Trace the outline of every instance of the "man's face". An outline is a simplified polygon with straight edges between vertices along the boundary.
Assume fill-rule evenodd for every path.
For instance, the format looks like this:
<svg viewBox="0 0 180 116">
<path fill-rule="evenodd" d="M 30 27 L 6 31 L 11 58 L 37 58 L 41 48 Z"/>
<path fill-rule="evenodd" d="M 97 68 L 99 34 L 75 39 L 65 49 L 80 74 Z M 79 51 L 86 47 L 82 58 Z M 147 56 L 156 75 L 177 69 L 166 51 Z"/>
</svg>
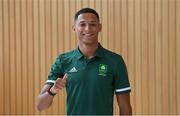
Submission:
<svg viewBox="0 0 180 116">
<path fill-rule="evenodd" d="M 79 41 L 80 42 L 84 44 L 94 44 L 98 42 L 98 34 L 101 30 L 101 25 L 98 20 L 96 16 L 97 15 L 95 15 L 91 13 L 82 13 L 84 14 L 80 14 L 77 19 L 74 26 L 73 25 L 73 29 L 76 33 L 77 37 Z"/>
</svg>

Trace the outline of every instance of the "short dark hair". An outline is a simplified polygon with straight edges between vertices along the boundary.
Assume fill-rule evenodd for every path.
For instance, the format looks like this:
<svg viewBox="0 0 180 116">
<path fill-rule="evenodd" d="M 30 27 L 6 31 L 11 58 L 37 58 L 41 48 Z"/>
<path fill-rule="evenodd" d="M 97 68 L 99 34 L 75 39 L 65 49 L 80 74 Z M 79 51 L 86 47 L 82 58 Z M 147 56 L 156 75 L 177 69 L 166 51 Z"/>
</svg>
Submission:
<svg viewBox="0 0 180 116">
<path fill-rule="evenodd" d="M 81 9 L 77 12 L 76 13 L 74 19 L 76 21 L 79 15 L 85 13 L 91 13 L 95 15 L 96 15 L 96 16 L 99 22 L 99 15 L 98 14 L 94 9 L 90 8 L 83 8 Z"/>
</svg>

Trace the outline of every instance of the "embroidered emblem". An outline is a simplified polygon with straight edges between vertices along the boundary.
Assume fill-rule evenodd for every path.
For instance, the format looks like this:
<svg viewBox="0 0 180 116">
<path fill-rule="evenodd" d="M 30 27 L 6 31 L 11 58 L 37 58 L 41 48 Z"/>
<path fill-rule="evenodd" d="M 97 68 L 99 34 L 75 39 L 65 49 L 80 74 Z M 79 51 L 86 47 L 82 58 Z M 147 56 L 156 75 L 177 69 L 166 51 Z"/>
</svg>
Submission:
<svg viewBox="0 0 180 116">
<path fill-rule="evenodd" d="M 107 65 L 105 64 L 99 64 L 99 74 L 97 75 L 106 76 L 107 72 Z"/>
</svg>

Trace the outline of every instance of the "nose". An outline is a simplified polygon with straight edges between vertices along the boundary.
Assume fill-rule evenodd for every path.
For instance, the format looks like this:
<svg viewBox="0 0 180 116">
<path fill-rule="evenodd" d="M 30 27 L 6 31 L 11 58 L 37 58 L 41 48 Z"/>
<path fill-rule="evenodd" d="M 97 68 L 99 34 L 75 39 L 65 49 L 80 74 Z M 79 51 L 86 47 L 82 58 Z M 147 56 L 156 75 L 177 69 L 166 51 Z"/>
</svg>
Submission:
<svg viewBox="0 0 180 116">
<path fill-rule="evenodd" d="M 88 25 L 86 25 L 85 28 L 86 31 L 90 30 L 90 26 Z"/>
</svg>

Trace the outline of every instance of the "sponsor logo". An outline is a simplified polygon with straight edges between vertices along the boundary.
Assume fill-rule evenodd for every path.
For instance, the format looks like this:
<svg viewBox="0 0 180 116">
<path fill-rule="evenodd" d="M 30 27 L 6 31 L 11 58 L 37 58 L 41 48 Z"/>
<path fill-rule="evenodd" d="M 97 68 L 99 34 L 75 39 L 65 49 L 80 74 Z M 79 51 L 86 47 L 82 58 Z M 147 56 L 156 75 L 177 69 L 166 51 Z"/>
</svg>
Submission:
<svg viewBox="0 0 180 116">
<path fill-rule="evenodd" d="M 77 72 L 77 69 L 74 67 L 68 72 L 72 73 L 73 72 Z"/>
</svg>

